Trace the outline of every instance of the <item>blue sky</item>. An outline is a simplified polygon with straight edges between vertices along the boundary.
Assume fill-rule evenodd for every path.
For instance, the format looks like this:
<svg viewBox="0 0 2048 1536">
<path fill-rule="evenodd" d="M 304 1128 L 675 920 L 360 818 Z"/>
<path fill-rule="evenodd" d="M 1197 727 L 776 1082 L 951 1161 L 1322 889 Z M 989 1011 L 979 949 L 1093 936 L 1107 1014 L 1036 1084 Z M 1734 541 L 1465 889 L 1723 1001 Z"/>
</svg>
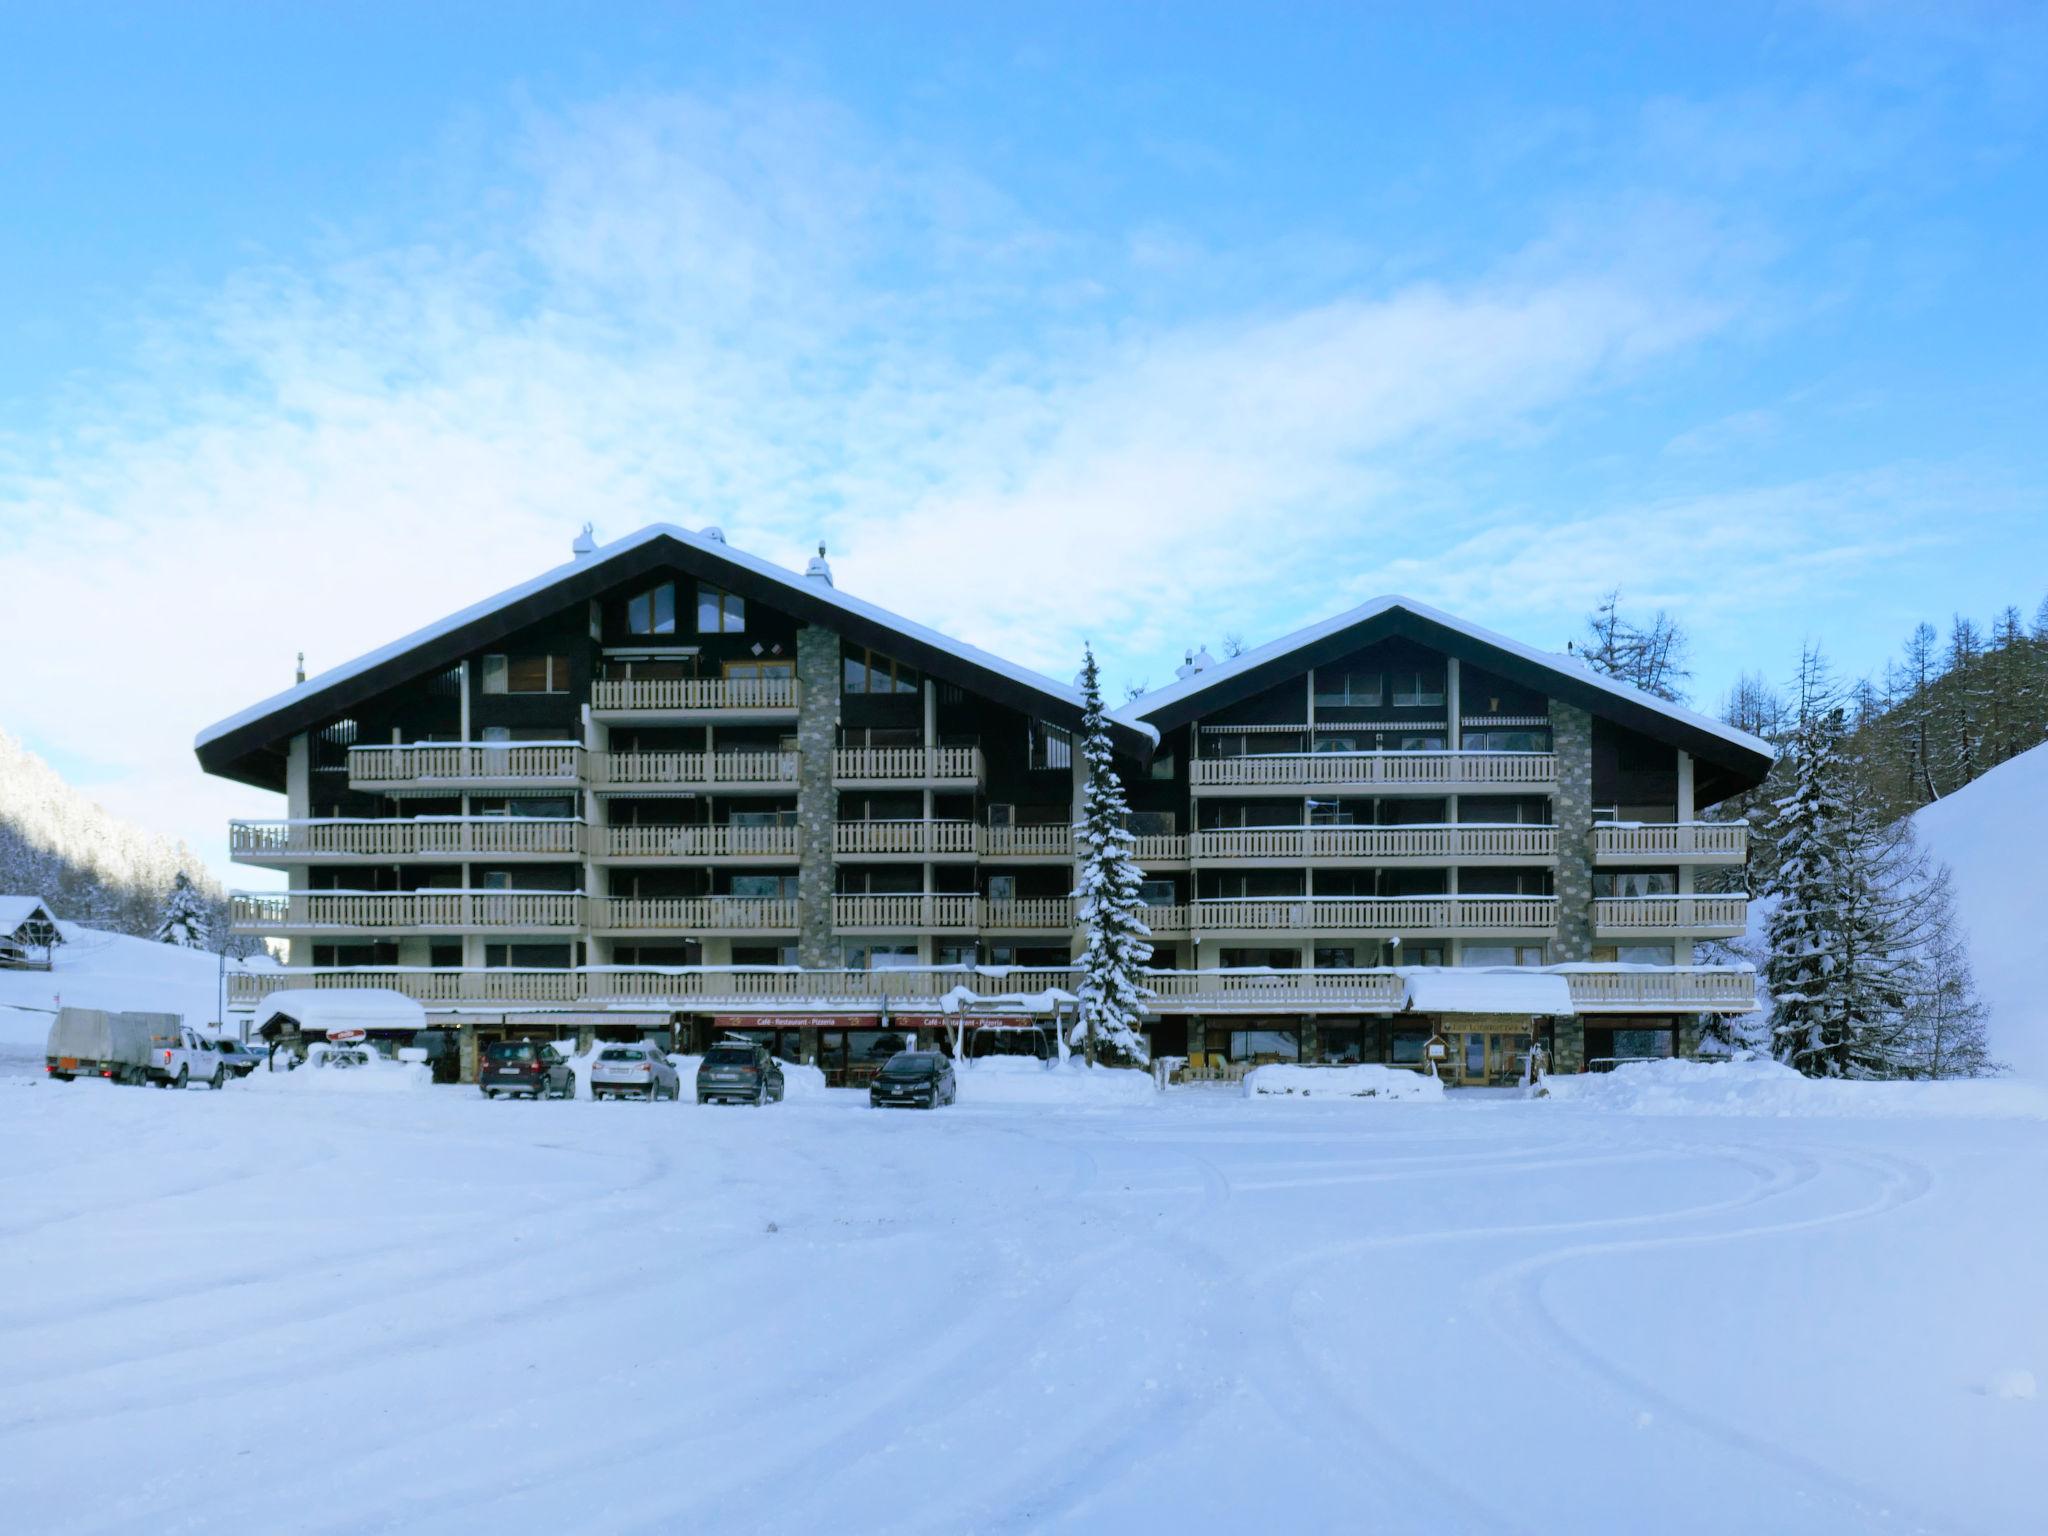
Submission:
<svg viewBox="0 0 2048 1536">
<path fill-rule="evenodd" d="M 284 683 L 300 648 L 318 670 L 556 561 L 581 520 L 612 536 L 652 519 L 724 525 L 735 542 L 787 560 L 827 538 L 843 585 L 1064 677 L 1085 634 L 1120 682 L 1163 681 L 1186 645 L 1267 637 L 1384 590 L 1404 590 L 1540 644 L 1560 644 L 1606 586 L 1689 624 L 1702 705 L 1746 667 L 1782 676 L 1809 635 L 1854 673 L 1879 667 L 1911 624 L 2048 596 L 2048 457 L 2043 434 L 2045 9 L 1871 4 L 1702 7 L 861 7 L 41 7 L 0 15 L 0 551 L 14 585 L 0 642 L 79 635 L 0 692 L 0 721 L 116 807 L 218 852 L 224 817 L 266 807 L 190 766 L 191 732 Z"/>
</svg>

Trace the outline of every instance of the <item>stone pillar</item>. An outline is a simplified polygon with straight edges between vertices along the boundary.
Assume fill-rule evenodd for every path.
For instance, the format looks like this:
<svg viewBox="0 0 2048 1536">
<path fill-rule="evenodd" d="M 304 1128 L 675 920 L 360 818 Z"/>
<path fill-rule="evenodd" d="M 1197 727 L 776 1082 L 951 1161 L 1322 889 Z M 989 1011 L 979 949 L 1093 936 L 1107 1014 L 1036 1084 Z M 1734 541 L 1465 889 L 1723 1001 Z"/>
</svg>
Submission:
<svg viewBox="0 0 2048 1536">
<path fill-rule="evenodd" d="M 1577 1016 L 1556 1018 L 1554 1033 L 1554 1051 L 1549 1070 L 1561 1074 L 1582 1072 L 1585 1067 L 1585 1040 L 1583 1023 Z"/>
<path fill-rule="evenodd" d="M 1553 699 L 1550 710 L 1557 779 L 1553 818 L 1556 827 L 1557 849 L 1555 876 L 1557 923 L 1552 959 L 1555 963 L 1590 961 L 1593 934 L 1592 791 L 1592 720 L 1587 712 Z"/>
<path fill-rule="evenodd" d="M 1702 1020 L 1699 1014 L 1680 1016 L 1676 1022 L 1675 1054 L 1681 1059 L 1694 1060 L 1699 1058 L 1702 1033 Z"/>
<path fill-rule="evenodd" d="M 459 1076 L 459 1082 L 472 1085 L 478 1080 L 479 1060 L 479 1048 L 474 1024 L 466 1022 L 457 1027 Z"/>
<path fill-rule="evenodd" d="M 1299 1019 L 1300 1060 L 1305 1063 L 1314 1062 L 1320 1059 L 1319 1021 L 1317 1015 L 1304 1015 Z"/>
<path fill-rule="evenodd" d="M 797 668 L 800 687 L 798 726 L 799 768 L 798 795 L 800 920 L 797 963 L 806 968 L 836 968 L 841 961 L 833 930 L 837 801 L 833 773 L 833 754 L 837 746 L 842 644 L 836 632 L 808 625 L 797 636 Z"/>
</svg>

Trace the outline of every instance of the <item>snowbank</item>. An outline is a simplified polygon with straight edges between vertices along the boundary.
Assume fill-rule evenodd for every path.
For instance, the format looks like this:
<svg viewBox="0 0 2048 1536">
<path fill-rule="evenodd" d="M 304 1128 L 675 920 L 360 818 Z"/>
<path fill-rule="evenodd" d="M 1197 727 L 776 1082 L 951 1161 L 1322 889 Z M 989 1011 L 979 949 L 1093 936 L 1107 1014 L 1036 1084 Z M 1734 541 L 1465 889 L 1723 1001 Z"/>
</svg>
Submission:
<svg viewBox="0 0 2048 1536">
<path fill-rule="evenodd" d="M 323 1067 L 309 1064 L 287 1072 L 256 1070 L 234 1084 L 234 1090 L 260 1093 L 377 1094 L 426 1092 L 433 1086 L 431 1069 L 424 1063 L 390 1061 L 375 1055 L 367 1065 L 348 1068 Z"/>
<path fill-rule="evenodd" d="M 1319 1067 L 1283 1064 L 1256 1067 L 1242 1079 L 1244 1097 L 1340 1099 L 1349 1098 L 1437 1102 L 1442 1100 L 1445 1089 L 1440 1079 L 1406 1069 L 1370 1064 Z"/>
<path fill-rule="evenodd" d="M 1084 1106 L 1156 1104 L 1160 1096 L 1149 1071 L 1102 1067 L 1090 1068 L 1078 1060 L 1063 1065 L 1019 1057 L 990 1057 L 957 1065 L 958 1098 L 962 1104 L 1014 1103 Z"/>
<path fill-rule="evenodd" d="M 1913 827 L 1932 860 L 1947 864 L 1952 873 L 1956 913 L 1968 937 L 1973 973 L 1989 1015 L 1990 1054 L 2030 1079 L 2048 1080 L 2048 1006 L 2038 980 L 2041 914 L 2037 872 L 2048 859 L 2048 745 L 2035 747 L 1914 814 Z"/>
<path fill-rule="evenodd" d="M 1626 1064 L 1608 1073 L 1553 1076 L 1544 1080 L 1550 1099 L 1607 1112 L 1648 1115 L 1716 1115 L 1774 1117 L 1844 1116 L 1848 1117 L 1944 1116 L 2048 1118 L 2048 1089 L 2010 1080 L 1988 1079 L 1935 1082 L 1871 1082 L 1811 1079 L 1782 1064 L 1760 1058 L 1716 1063 L 1675 1060 Z"/>
</svg>

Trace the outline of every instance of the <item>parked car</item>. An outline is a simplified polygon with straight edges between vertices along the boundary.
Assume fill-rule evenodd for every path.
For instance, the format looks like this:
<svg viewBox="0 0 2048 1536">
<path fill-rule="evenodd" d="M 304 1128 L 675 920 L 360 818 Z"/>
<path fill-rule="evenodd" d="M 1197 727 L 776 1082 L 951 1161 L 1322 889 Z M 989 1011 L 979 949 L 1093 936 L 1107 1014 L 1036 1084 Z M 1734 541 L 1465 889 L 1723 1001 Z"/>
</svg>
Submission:
<svg viewBox="0 0 2048 1536">
<path fill-rule="evenodd" d="M 711 1102 L 750 1103 L 759 1106 L 783 1100 L 785 1085 L 781 1063 L 763 1046 L 746 1040 L 721 1042 L 713 1046 L 700 1063 L 696 1078 L 696 1094 L 699 1105 Z"/>
<path fill-rule="evenodd" d="M 510 1040 L 490 1042 L 484 1049 L 478 1071 L 479 1088 L 486 1097 L 573 1098 L 577 1089 L 570 1063 L 550 1043 L 527 1040 Z"/>
<path fill-rule="evenodd" d="M 957 1081 L 952 1064 L 942 1053 L 935 1051 L 907 1051 L 896 1054 L 882 1067 L 870 1084 L 870 1106 L 908 1105 L 928 1109 L 955 1102 L 957 1096 Z"/>
<path fill-rule="evenodd" d="M 247 1044 L 236 1039 L 222 1039 L 216 1043 L 216 1049 L 223 1064 L 234 1077 L 245 1077 L 264 1065 L 267 1052 L 251 1049 Z"/>
<path fill-rule="evenodd" d="M 601 1049 L 591 1067 L 591 1085 L 594 1098 L 637 1096 L 653 1101 L 664 1096 L 674 1101 L 680 1097 L 680 1075 L 658 1047 L 647 1044 L 632 1045 L 609 1045 Z"/>
</svg>

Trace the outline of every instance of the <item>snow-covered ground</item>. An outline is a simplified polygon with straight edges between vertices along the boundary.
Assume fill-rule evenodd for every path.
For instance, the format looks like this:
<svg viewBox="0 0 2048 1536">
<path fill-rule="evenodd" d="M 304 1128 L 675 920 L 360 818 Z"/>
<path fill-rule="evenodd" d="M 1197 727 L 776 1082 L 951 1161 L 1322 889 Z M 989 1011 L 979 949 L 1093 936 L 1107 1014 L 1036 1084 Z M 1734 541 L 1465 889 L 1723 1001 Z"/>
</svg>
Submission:
<svg viewBox="0 0 2048 1536">
<path fill-rule="evenodd" d="M 2042 932 L 2048 910 L 2037 874 L 2048 860 L 2048 744 L 2029 750 L 1915 814 L 1914 827 L 1930 856 L 1951 866 L 1957 915 L 1968 935 L 1975 978 L 1990 1015 L 1991 1053 L 2023 1076 L 2048 1082 L 2048 986 L 2044 986 Z"/>
<path fill-rule="evenodd" d="M 1608 1080 L 1546 1102 L 1477 1094 L 1424 1104 L 1193 1088 L 1121 1101 L 1113 1093 L 877 1113 L 858 1094 L 817 1092 L 766 1110 L 582 1102 L 489 1104 L 465 1088 L 397 1094 L 186 1094 L 0 1079 L 0 1505 L 11 1528 L 38 1531 L 1077 1531 L 2018 1532 L 2042 1529 L 2048 1377 L 2048 1100 L 2028 1084 L 1886 1085 L 1814 1117 L 1781 1077 L 1703 1078 L 1700 1068 Z"/>
</svg>

